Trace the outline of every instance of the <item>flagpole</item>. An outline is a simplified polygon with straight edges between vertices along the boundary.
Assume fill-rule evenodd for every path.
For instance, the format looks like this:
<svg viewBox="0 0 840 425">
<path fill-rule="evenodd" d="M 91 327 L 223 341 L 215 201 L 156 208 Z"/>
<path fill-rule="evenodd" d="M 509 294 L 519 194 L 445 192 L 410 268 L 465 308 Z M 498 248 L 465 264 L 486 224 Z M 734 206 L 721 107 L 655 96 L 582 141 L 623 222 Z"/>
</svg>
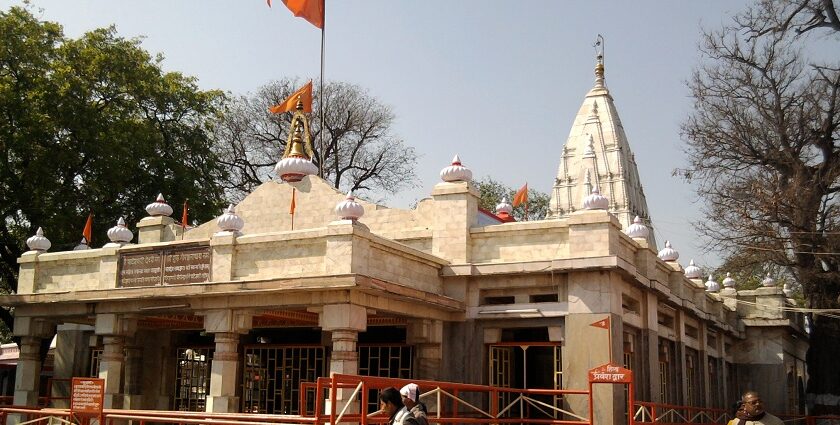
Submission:
<svg viewBox="0 0 840 425">
<path fill-rule="evenodd" d="M 528 215 L 528 210 L 529 202 L 527 194 L 528 196 L 528 185 L 526 181 L 525 189 L 526 193 L 525 194 L 526 198 L 525 207 L 525 214 L 524 221 L 528 221 L 529 220 Z"/>
<path fill-rule="evenodd" d="M 613 363 L 612 340 L 612 323 L 611 316 L 612 315 L 608 316 L 608 341 L 609 363 L 611 364 Z"/>
<path fill-rule="evenodd" d="M 324 73 L 325 43 L 325 19 L 326 1 L 324 1 L 324 20 L 322 21 L 321 36 L 321 47 L 320 80 L 319 94 L 320 112 L 319 152 L 319 177 L 324 178 L 324 173 L 323 169 L 324 165 L 324 144 L 323 142 L 325 129 L 324 120 L 324 113 L 325 109 L 324 98 Z"/>
</svg>

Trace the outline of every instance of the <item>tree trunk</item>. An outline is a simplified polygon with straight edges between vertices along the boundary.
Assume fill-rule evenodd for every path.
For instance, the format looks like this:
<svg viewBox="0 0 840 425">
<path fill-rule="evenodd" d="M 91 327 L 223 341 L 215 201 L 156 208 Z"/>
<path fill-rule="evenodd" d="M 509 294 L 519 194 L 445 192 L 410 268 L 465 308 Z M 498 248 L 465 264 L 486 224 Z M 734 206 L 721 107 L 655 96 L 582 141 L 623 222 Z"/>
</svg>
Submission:
<svg viewBox="0 0 840 425">
<path fill-rule="evenodd" d="M 807 397 L 809 404 L 814 404 L 810 413 L 814 415 L 840 414 L 840 361 L 840 320 L 828 317 L 811 315 L 810 345 L 806 358 L 808 374 Z M 838 308 L 838 302 L 824 291 L 821 291 L 808 298 L 813 308 Z"/>
</svg>

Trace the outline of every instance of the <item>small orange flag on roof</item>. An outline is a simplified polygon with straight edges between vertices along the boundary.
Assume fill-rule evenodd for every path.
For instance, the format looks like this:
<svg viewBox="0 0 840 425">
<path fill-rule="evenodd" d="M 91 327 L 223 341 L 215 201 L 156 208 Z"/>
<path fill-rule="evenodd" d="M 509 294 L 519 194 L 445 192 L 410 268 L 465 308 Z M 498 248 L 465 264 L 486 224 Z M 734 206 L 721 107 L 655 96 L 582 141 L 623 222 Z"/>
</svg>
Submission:
<svg viewBox="0 0 840 425">
<path fill-rule="evenodd" d="M 282 0 L 289 10 L 297 17 L 301 17 L 316 27 L 324 30 L 324 0 Z"/>
<path fill-rule="evenodd" d="M 90 212 L 85 225 L 83 229 L 83 236 L 87 244 L 90 245 L 92 237 L 92 222 L 93 216 L 92 212 Z"/>
<path fill-rule="evenodd" d="M 312 113 L 312 81 L 310 80 L 309 82 L 292 94 L 283 102 L 277 105 L 270 107 L 269 110 L 272 113 L 279 114 L 295 110 L 299 98 L 303 102 L 303 111 L 307 113 Z"/>
<path fill-rule="evenodd" d="M 597 321 L 589 325 L 591 326 L 600 328 L 605 329 L 610 329 L 610 319 L 608 316 L 607 318 Z"/>
<path fill-rule="evenodd" d="M 523 187 L 518 190 L 515 195 L 512 202 L 513 207 L 517 207 L 519 205 L 523 203 L 528 203 L 528 184 L 526 183 Z"/>
</svg>

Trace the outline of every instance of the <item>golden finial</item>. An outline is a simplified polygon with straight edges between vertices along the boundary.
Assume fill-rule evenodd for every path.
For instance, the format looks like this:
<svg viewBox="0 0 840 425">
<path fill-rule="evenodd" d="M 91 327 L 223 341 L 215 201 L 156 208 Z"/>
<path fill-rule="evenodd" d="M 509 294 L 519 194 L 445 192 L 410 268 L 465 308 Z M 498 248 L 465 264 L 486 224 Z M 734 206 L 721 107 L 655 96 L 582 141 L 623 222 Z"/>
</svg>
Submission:
<svg viewBox="0 0 840 425">
<path fill-rule="evenodd" d="M 283 158 L 292 157 L 302 157 L 310 160 L 314 156 L 311 145 L 311 135 L 308 120 L 303 111 L 303 105 L 299 98 L 291 123 L 291 128 L 284 152 Z"/>
</svg>

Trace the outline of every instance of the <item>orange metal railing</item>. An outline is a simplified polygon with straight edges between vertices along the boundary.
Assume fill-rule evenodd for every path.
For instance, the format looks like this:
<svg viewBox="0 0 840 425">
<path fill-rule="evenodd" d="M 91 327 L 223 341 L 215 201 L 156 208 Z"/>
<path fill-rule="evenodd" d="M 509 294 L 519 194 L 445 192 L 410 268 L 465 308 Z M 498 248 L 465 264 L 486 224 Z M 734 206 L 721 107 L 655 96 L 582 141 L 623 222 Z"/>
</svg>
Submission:
<svg viewBox="0 0 840 425">
<path fill-rule="evenodd" d="M 636 401 L 634 404 L 634 421 L 636 425 L 643 425 L 656 424 L 660 425 L 681 424 L 711 425 L 714 424 L 726 424 L 731 417 L 727 415 L 726 409 L 685 406 L 660 403 L 644 402 Z"/>
<path fill-rule="evenodd" d="M 412 381 L 421 387 L 420 399 L 430 406 L 428 421 L 436 423 L 491 424 L 518 423 L 572 425 L 591 425 L 589 418 L 563 409 L 563 398 L 574 395 L 584 397 L 584 405 L 588 404 L 590 393 L 584 390 L 517 389 L 436 381 L 416 380 L 336 374 L 328 378 L 319 378 L 314 384 L 315 391 L 314 412 L 306 407 L 313 404 L 307 398 L 312 392 L 313 383 L 301 383 L 301 412 L 315 419 L 315 424 L 359 423 L 363 425 L 387 422 L 388 418 L 369 408 L 372 404 L 368 398 L 388 386 L 398 388 Z M 553 403 L 547 403 L 545 399 L 552 399 Z M 487 408 L 478 407 L 487 403 Z M 339 401 L 339 391 L 343 397 Z M 510 400 L 506 404 L 500 400 Z M 532 413 L 526 416 L 526 410 Z M 504 394 L 510 397 L 499 397 Z"/>
<path fill-rule="evenodd" d="M 696 407 L 637 401 L 634 405 L 634 425 L 725 425 L 732 417 L 731 413 L 724 409 Z M 786 425 L 840 425 L 840 416 L 820 416 L 790 415 L 776 415 L 781 418 Z"/>
</svg>

